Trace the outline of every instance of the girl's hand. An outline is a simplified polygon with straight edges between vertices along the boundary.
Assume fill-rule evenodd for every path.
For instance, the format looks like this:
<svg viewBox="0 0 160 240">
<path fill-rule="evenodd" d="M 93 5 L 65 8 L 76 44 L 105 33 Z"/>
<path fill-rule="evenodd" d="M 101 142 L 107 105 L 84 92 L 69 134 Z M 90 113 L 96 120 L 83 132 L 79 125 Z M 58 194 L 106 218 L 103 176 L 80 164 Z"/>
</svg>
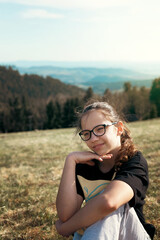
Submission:
<svg viewBox="0 0 160 240">
<path fill-rule="evenodd" d="M 100 156 L 95 153 L 89 151 L 85 151 L 83 152 L 74 152 L 70 153 L 67 157 L 67 159 L 75 161 L 76 164 L 80 163 L 83 164 L 87 164 L 93 166 L 95 163 L 91 160 L 95 159 L 101 162 L 103 161 L 103 158 L 106 159 L 108 158 L 109 160 L 112 156 L 112 154 L 108 154 L 103 156 Z"/>
</svg>

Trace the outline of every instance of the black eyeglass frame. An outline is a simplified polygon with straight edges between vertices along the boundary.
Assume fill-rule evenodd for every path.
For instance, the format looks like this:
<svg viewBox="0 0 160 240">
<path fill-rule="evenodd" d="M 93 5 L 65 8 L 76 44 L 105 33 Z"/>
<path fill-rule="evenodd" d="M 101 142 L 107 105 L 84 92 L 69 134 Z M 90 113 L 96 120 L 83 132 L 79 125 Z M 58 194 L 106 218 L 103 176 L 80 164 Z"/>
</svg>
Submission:
<svg viewBox="0 0 160 240">
<path fill-rule="evenodd" d="M 91 133 L 93 132 L 94 135 L 98 137 L 103 136 L 106 132 L 106 127 L 114 125 L 118 123 L 119 122 L 114 122 L 110 124 L 100 124 L 96 126 L 91 130 L 81 130 L 83 131 L 79 132 L 79 135 L 83 141 L 87 141 L 91 139 Z M 95 134 L 94 129 L 100 126 L 103 126 L 104 128 L 104 133 L 99 135 L 100 134 L 96 135 L 98 134 Z M 90 132 L 89 133 L 89 138 L 85 140 L 86 139 L 83 139 L 82 135 L 84 134 L 82 133 L 86 131 Z"/>
</svg>

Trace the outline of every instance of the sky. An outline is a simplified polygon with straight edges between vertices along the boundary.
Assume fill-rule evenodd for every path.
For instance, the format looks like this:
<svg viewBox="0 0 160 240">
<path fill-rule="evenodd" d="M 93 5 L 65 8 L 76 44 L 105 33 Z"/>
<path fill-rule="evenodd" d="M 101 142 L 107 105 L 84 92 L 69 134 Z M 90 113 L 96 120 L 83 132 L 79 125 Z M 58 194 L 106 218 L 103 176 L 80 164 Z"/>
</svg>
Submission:
<svg viewBox="0 0 160 240">
<path fill-rule="evenodd" d="M 6 62 L 23 60 L 34 61 L 133 61 L 137 62 L 142 61 L 160 61 L 160 0 L 0 0 L 0 62 Z"/>
</svg>

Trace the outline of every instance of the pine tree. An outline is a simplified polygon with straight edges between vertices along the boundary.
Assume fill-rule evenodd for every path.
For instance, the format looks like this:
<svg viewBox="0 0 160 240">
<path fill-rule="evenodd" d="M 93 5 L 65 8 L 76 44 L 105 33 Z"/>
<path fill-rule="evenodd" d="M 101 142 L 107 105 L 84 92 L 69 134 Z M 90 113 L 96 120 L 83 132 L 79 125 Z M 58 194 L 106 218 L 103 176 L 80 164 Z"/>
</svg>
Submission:
<svg viewBox="0 0 160 240">
<path fill-rule="evenodd" d="M 5 130 L 5 126 L 4 113 L 2 110 L 0 113 L 0 132 L 3 132 L 4 134 Z"/>
<path fill-rule="evenodd" d="M 84 104 L 85 103 L 91 99 L 94 95 L 94 93 L 91 87 L 90 86 L 87 90 L 85 95 L 83 99 L 84 100 Z"/>
<path fill-rule="evenodd" d="M 48 129 L 52 129 L 56 126 L 54 126 L 55 114 L 55 108 L 53 102 L 54 101 L 51 101 L 47 104 L 46 109 L 47 119 L 46 128 Z"/>
<path fill-rule="evenodd" d="M 155 104 L 155 105 L 157 109 L 158 116 L 160 116 L 160 78 L 158 78 L 154 80 L 151 88 L 150 95 L 150 99 L 153 104 Z"/>
<path fill-rule="evenodd" d="M 22 131 L 23 129 L 23 117 L 21 105 L 18 97 L 15 97 L 12 101 L 10 98 L 9 102 L 10 112 L 9 110 L 10 122 L 9 131 L 13 132 L 13 131 L 17 132 L 18 131 Z"/>
<path fill-rule="evenodd" d="M 62 108 L 61 104 L 57 101 L 55 103 L 55 114 L 54 127 L 57 128 L 61 128 L 62 126 Z"/>
<path fill-rule="evenodd" d="M 152 118 L 156 118 L 158 114 L 157 112 L 157 108 L 155 104 L 153 104 L 151 105 L 150 116 L 151 120 Z"/>
</svg>

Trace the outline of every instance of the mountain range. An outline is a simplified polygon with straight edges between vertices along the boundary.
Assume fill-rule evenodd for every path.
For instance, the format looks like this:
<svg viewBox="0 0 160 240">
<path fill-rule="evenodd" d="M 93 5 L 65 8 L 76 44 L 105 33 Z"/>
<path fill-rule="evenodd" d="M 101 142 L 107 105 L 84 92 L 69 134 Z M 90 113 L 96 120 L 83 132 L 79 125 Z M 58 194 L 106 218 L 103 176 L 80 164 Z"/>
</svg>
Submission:
<svg viewBox="0 0 160 240">
<path fill-rule="evenodd" d="M 108 88 L 113 91 L 117 90 L 121 90 L 123 88 L 124 82 L 131 82 L 131 85 L 141 87 L 139 86 L 151 87 L 153 80 L 157 77 L 159 77 L 159 75 L 155 70 L 155 74 L 152 70 L 150 73 L 144 71 L 138 70 L 133 69 L 133 67 L 130 69 L 118 66 L 114 67 L 86 67 L 90 65 L 88 65 L 81 67 L 74 66 L 73 64 L 69 65 L 62 64 L 58 66 L 58 63 L 55 63 L 55 66 L 51 65 L 45 65 L 43 62 L 43 65 L 37 65 L 38 63 L 33 66 L 21 63 L 11 67 L 20 72 L 20 74 L 35 74 L 40 76 L 45 77 L 49 76 L 53 78 L 58 79 L 64 83 L 74 85 L 86 89 L 91 86 L 95 93 L 102 94 Z M 110 66 L 112 65 L 107 65 Z"/>
</svg>

